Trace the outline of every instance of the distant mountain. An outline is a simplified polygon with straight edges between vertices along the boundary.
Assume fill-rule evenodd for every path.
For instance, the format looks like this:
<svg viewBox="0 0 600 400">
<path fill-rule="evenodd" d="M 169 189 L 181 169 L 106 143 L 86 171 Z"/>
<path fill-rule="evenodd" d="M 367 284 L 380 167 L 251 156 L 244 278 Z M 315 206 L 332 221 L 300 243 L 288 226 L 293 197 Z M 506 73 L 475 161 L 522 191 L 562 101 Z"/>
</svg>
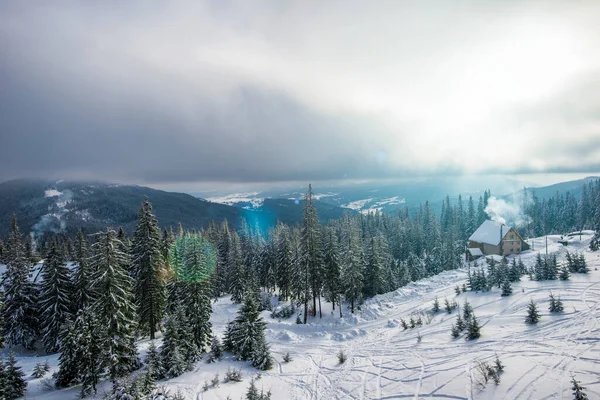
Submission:
<svg viewBox="0 0 600 400">
<path fill-rule="evenodd" d="M 394 182 L 366 182 L 362 183 L 344 182 L 334 185 L 318 184 L 312 185 L 316 196 L 321 202 L 363 213 L 378 211 L 392 213 L 407 206 L 411 209 L 415 209 L 428 200 L 436 213 L 441 207 L 442 200 L 448 195 L 455 200 L 461 193 L 466 200 L 470 194 L 477 198 L 487 189 L 491 189 L 493 193 L 498 195 L 508 193 L 524 186 L 524 182 L 508 178 L 494 179 L 475 177 L 461 177 L 459 178 L 445 178 L 410 180 Z M 205 197 L 211 201 L 252 210 L 261 208 L 265 199 L 302 199 L 307 187 L 282 187 L 261 192 L 220 193 L 219 195 L 199 193 L 191 193 L 199 197 Z"/>
<path fill-rule="evenodd" d="M 134 231 L 138 212 L 143 201 L 147 199 L 152 203 L 154 212 L 161 227 L 176 227 L 179 222 L 187 229 L 199 229 L 208 225 L 211 219 L 219 223 L 225 219 L 233 226 L 237 226 L 242 217 L 246 218 L 251 225 L 266 229 L 280 220 L 289 224 L 295 224 L 302 221 L 303 203 L 285 200 L 266 201 L 260 208 L 252 210 L 211 202 L 187 194 L 162 191 L 140 186 L 92 182 L 52 181 L 18 179 L 0 183 L 0 237 L 6 236 L 13 213 L 17 216 L 21 230 L 26 234 L 33 233 L 36 237 L 51 233 L 59 233 L 72 234 L 81 229 L 90 234 L 110 226 L 116 228 L 121 226 L 129 233 Z M 317 208 L 322 221 L 340 217 L 344 209 L 317 201 Z"/>
<path fill-rule="evenodd" d="M 568 181 L 546 186 L 540 187 L 526 188 L 529 190 L 534 191 L 536 196 L 541 199 L 554 196 L 557 192 L 563 195 L 567 192 L 577 198 L 581 197 L 582 186 L 591 182 L 594 182 L 600 178 L 596 176 L 592 176 L 581 179 Z M 519 195 L 524 191 L 522 189 L 503 197 L 511 198 L 510 197 Z"/>
</svg>

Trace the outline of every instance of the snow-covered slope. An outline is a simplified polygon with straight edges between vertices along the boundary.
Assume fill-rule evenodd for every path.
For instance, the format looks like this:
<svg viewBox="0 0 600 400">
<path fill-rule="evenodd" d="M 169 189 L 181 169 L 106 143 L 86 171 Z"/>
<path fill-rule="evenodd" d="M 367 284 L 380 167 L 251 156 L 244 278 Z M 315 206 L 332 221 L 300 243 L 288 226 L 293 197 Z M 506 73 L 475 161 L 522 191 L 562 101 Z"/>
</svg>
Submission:
<svg viewBox="0 0 600 400">
<path fill-rule="evenodd" d="M 466 270 L 449 271 L 368 300 L 354 316 L 344 309 L 345 317 L 340 319 L 327 304 L 323 320 L 316 319 L 308 325 L 296 325 L 294 318 L 280 321 L 270 319 L 268 311 L 262 314 L 269 323 L 267 335 L 276 361 L 273 369 L 263 373 L 257 385 L 273 392 L 273 399 L 416 399 L 420 398 L 457 399 L 570 399 L 570 381 L 572 373 L 585 386 L 590 399 L 600 398 L 600 327 L 597 323 L 600 295 L 600 252 L 590 253 L 587 248 L 591 236 L 588 231 L 581 238 L 573 235 L 567 248 L 558 243 L 559 236 L 548 236 L 548 251 L 563 256 L 566 249 L 584 251 L 591 270 L 588 275 L 574 274 L 569 281 L 534 282 L 525 277 L 513 286 L 513 295 L 501 298 L 498 288 L 486 293 L 466 293 L 456 296 L 453 287 L 466 281 Z M 251 378 L 257 376 L 258 371 L 243 363 L 228 358 L 215 364 L 198 363 L 194 371 L 162 383 L 174 390 L 179 389 L 191 399 L 239 399 L 245 391 Z M 473 341 L 450 338 L 450 325 L 456 320 L 456 311 L 451 316 L 443 311 L 436 314 L 428 325 L 404 331 L 398 322 L 420 312 L 428 312 L 436 295 L 443 304 L 444 297 L 462 303 L 469 300 L 482 327 L 482 337 Z M 474 382 L 476 360 L 494 360 L 496 353 L 506 367 L 497 387 L 491 381 L 482 391 Z M 215 332 L 222 333 L 227 322 L 234 318 L 237 308 L 226 297 L 215 303 L 212 320 Z M 76 399 L 78 388 L 46 392 L 42 388 L 39 380 L 31 380 L 29 386 L 28 398 L 45 399 Z M 245 382 L 221 384 L 218 388 L 202 392 L 202 384 L 219 372 L 221 379 L 229 366 L 242 368 Z M 536 326 L 524 323 L 526 305 L 532 298 L 538 305 L 543 318 Z M 21 354 L 19 359 L 29 375 L 36 361 L 48 360 L 55 367 L 57 356 L 38 357 Z M 565 311 L 561 314 L 549 314 L 548 297 L 550 291 L 564 301 Z M 535 251 L 523 252 L 522 259 L 528 265 L 533 262 L 538 250 L 545 252 L 545 238 L 537 238 L 533 243 Z M 336 355 L 341 349 L 350 356 L 346 363 L 339 365 Z M 294 361 L 285 364 L 281 358 L 289 351 Z M 140 352 L 144 352 L 149 342 L 139 342 Z"/>
</svg>

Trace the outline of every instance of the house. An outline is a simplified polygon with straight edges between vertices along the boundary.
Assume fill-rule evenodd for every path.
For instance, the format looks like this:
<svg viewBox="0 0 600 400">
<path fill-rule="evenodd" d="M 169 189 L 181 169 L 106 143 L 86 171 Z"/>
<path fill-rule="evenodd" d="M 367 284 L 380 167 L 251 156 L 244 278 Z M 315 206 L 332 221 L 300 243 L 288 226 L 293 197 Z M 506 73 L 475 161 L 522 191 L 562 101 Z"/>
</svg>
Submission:
<svg viewBox="0 0 600 400">
<path fill-rule="evenodd" d="M 483 255 L 492 255 L 490 254 L 503 255 L 518 254 L 523 251 L 529 249 L 529 246 L 514 228 L 507 226 L 496 221 L 486 220 L 471 236 L 468 240 L 467 258 L 480 254 L 472 249 L 479 249 Z"/>
<path fill-rule="evenodd" d="M 484 255 L 480 248 L 467 248 L 466 251 L 466 261 L 472 261 L 477 259 L 483 256 Z"/>
</svg>

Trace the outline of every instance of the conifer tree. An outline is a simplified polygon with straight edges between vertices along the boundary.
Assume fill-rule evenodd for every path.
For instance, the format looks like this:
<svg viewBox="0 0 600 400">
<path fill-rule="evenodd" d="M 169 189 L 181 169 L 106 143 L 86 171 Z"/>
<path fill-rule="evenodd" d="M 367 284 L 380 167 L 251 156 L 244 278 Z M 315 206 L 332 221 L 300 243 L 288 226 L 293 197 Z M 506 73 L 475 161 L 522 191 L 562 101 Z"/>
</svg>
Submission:
<svg viewBox="0 0 600 400">
<path fill-rule="evenodd" d="M 527 315 L 525 321 L 525 322 L 533 324 L 538 322 L 540 318 L 539 312 L 538 312 L 536 304 L 531 300 L 528 306 Z"/>
<path fill-rule="evenodd" d="M 5 334 L 5 341 L 7 346 L 21 345 L 28 349 L 32 349 L 39 330 L 39 321 L 37 303 L 39 294 L 36 285 L 32 281 L 33 267 L 27 257 L 23 243 L 23 239 L 17 224 L 16 217 L 13 216 L 6 246 L 6 269 L 2 277 L 5 294 L 4 314 Z"/>
<path fill-rule="evenodd" d="M 82 383 L 82 396 L 96 392 L 96 386 L 102 376 L 104 369 L 102 341 L 106 334 L 106 327 L 99 323 L 97 316 L 89 307 L 79 311 L 74 321 L 66 326 L 61 333 L 60 342 L 59 370 L 56 375 L 56 384 L 58 388 L 70 386 L 75 383 Z"/>
<path fill-rule="evenodd" d="M 568 268 L 567 265 L 562 265 L 560 269 L 559 275 L 559 279 L 563 281 L 569 280 L 570 276 L 570 273 Z"/>
<path fill-rule="evenodd" d="M 167 378 L 172 378 L 180 375 L 188 369 L 197 359 L 197 354 L 194 354 L 194 345 L 193 341 L 186 342 L 186 335 L 189 331 L 183 309 L 179 308 L 166 318 L 165 329 L 161 354 L 162 365 L 161 369 Z"/>
<path fill-rule="evenodd" d="M 109 370 L 109 376 L 113 379 L 125 376 L 134 369 L 136 362 L 136 348 L 134 344 L 135 310 L 131 289 L 133 285 L 132 279 L 124 267 L 128 262 L 128 256 L 121 251 L 122 243 L 118 240 L 114 230 L 107 229 L 107 231 L 97 234 L 97 240 L 92 247 L 94 255 L 91 259 L 91 267 L 94 272 L 91 285 L 96 297 L 93 307 L 99 319 L 99 323 L 106 327 L 106 334 L 102 339 L 102 346 L 104 354 L 103 361 Z"/>
<path fill-rule="evenodd" d="M 436 296 L 434 300 L 433 306 L 432 308 L 432 312 L 436 313 L 439 312 L 440 308 L 438 297 Z"/>
<path fill-rule="evenodd" d="M 460 334 L 460 332 L 457 326 L 453 324 L 451 326 L 451 334 L 452 338 L 458 338 Z"/>
<path fill-rule="evenodd" d="M 323 269 L 321 231 L 318 215 L 312 192 L 312 186 L 309 184 L 308 190 L 304 197 L 304 212 L 301 230 L 301 254 L 302 260 L 299 266 L 304 269 L 303 276 L 306 280 L 300 284 L 305 286 L 303 291 L 304 309 L 304 324 L 306 322 L 308 311 L 308 302 L 311 296 L 313 301 L 313 316 L 316 315 L 317 305 L 317 297 L 319 301 L 319 309 L 320 317 L 322 317 L 320 299 L 321 292 L 323 284 Z"/>
<path fill-rule="evenodd" d="M 5 380 L 6 378 L 6 374 L 5 365 L 2 356 L 0 354 L 0 399 L 6 399 L 6 384 Z"/>
<path fill-rule="evenodd" d="M 344 249 L 345 253 L 343 259 L 343 266 L 341 280 L 345 298 L 350 301 L 351 309 L 351 313 L 354 313 L 355 304 L 360 298 L 363 287 L 363 266 L 362 247 L 360 241 L 359 231 L 354 226 L 348 215 L 344 219 Z"/>
<path fill-rule="evenodd" d="M 554 313 L 557 312 L 562 312 L 564 311 L 564 307 L 562 301 L 560 300 L 560 296 L 557 300 L 551 292 L 549 296 L 550 303 L 549 306 L 549 311 Z"/>
<path fill-rule="evenodd" d="M 210 352 L 208 357 L 207 362 L 211 363 L 220 360 L 222 356 L 223 349 L 220 341 L 218 337 L 213 335 L 211 338 Z"/>
<path fill-rule="evenodd" d="M 585 392 L 585 387 L 581 386 L 579 381 L 576 380 L 573 376 L 571 380 L 574 399 L 575 400 L 588 400 L 588 396 Z"/>
<path fill-rule="evenodd" d="M 503 296 L 503 297 L 511 295 L 513 291 L 509 280 L 507 278 L 502 285 L 502 291 L 501 296 Z"/>
<path fill-rule="evenodd" d="M 151 340 L 155 338 L 155 333 L 159 328 L 164 312 L 166 297 L 166 277 L 165 262 L 161 249 L 161 235 L 157 220 L 153 214 L 151 204 L 146 199 L 139 212 L 137 226 L 133 240 L 131 264 L 133 274 L 135 278 L 135 299 L 139 323 L 139 329 L 144 333 L 149 334 Z"/>
<path fill-rule="evenodd" d="M 5 330 L 4 311 L 4 293 L 0 288 L 0 349 L 5 347 L 4 346 L 4 334 Z"/>
<path fill-rule="evenodd" d="M 266 323 L 261 319 L 256 298 L 254 294 L 250 292 L 245 295 L 243 304 L 238 312 L 238 316 L 232 321 L 228 325 L 224 341 L 224 348 L 232 353 L 239 360 L 251 360 L 254 364 L 258 364 L 270 357 L 264 334 L 266 327 Z"/>
<path fill-rule="evenodd" d="M 467 326 L 467 339 L 470 340 L 476 339 L 480 337 L 480 326 L 477 319 L 473 313 L 468 321 Z"/>
<path fill-rule="evenodd" d="M 457 315 L 456 327 L 459 331 L 463 331 L 466 327 L 464 320 L 463 320 L 460 312 L 458 312 Z"/>
<path fill-rule="evenodd" d="M 328 228 L 326 237 L 324 257 L 325 281 L 324 279 L 325 290 L 327 295 L 331 301 L 334 311 L 336 302 L 338 303 L 340 316 L 342 318 L 341 293 L 340 269 L 339 258 L 339 249 L 337 237 L 336 237 L 332 228 Z"/>
<path fill-rule="evenodd" d="M 72 315 L 72 297 L 73 289 L 70 275 L 70 271 L 64 262 L 60 253 L 56 240 L 53 239 L 49 251 L 42 268 L 42 280 L 39 305 L 41 316 L 41 324 L 44 346 L 47 353 L 56 353 L 59 349 L 59 335 L 63 325 Z"/>
<path fill-rule="evenodd" d="M 89 265 L 89 244 L 81 230 L 78 233 L 74 251 L 75 255 L 74 259 L 75 263 L 73 278 L 73 313 L 74 313 L 87 307 L 93 303 L 94 299 L 92 295 L 90 280 L 91 276 L 93 275 Z"/>
<path fill-rule="evenodd" d="M 473 313 L 473 309 L 469 302 L 467 301 L 465 301 L 463 307 L 463 316 L 465 321 L 468 321 Z"/>
<path fill-rule="evenodd" d="M 150 343 L 145 361 L 147 368 L 147 372 L 155 381 L 163 376 L 162 369 L 161 357 L 159 352 L 153 339 Z"/>
<path fill-rule="evenodd" d="M 231 235 L 231 243 L 229 247 L 228 261 L 229 261 L 229 291 L 232 296 L 231 298 L 233 303 L 241 303 L 244 297 L 246 277 L 247 276 L 242 257 L 242 250 L 239 236 L 235 231 Z"/>
<path fill-rule="evenodd" d="M 25 396 L 27 384 L 23 377 L 25 375 L 20 366 L 18 366 L 16 358 L 13 352 L 10 352 L 5 366 L 3 384 L 4 382 L 4 394 L 6 399 L 10 400 Z"/>
</svg>

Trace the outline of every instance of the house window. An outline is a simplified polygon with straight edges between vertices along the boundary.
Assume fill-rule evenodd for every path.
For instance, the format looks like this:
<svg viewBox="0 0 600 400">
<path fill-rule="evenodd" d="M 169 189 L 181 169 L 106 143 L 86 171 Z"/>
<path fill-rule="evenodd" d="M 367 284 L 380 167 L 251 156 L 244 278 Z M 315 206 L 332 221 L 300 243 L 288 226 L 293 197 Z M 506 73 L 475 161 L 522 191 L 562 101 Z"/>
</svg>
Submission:
<svg viewBox="0 0 600 400">
<path fill-rule="evenodd" d="M 513 252 L 513 248 L 510 248 L 510 252 L 512 253 Z"/>
<path fill-rule="evenodd" d="M 514 239 L 514 234 L 511 233 L 510 235 L 510 239 Z"/>
</svg>

